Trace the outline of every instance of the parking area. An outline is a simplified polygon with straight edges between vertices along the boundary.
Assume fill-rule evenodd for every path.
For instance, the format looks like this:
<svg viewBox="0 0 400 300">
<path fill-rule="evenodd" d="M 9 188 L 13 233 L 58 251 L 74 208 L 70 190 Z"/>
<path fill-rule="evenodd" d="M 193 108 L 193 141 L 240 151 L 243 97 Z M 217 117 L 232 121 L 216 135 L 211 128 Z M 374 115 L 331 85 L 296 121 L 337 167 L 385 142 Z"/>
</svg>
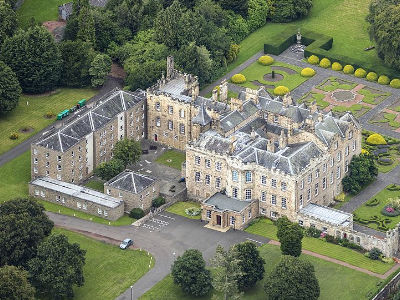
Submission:
<svg viewBox="0 0 400 300">
<path fill-rule="evenodd" d="M 175 218 L 162 213 L 158 213 L 160 214 L 156 214 L 151 218 L 140 226 L 146 229 L 150 231 L 148 232 L 160 231 L 169 226 L 170 225 L 175 221 Z"/>
</svg>

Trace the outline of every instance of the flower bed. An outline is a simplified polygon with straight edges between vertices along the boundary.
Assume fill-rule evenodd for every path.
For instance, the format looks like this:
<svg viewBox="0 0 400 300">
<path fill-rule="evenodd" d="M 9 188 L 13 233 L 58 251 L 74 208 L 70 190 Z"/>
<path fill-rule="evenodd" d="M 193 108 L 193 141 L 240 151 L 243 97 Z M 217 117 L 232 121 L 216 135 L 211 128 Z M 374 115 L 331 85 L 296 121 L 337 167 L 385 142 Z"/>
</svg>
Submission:
<svg viewBox="0 0 400 300">
<path fill-rule="evenodd" d="M 393 217 L 400 215 L 400 211 L 396 209 L 390 204 L 388 204 L 382 208 L 381 213 L 386 216 Z"/>
<path fill-rule="evenodd" d="M 185 208 L 185 213 L 190 216 L 196 216 L 200 214 L 201 213 L 201 209 L 196 207 L 191 207 L 186 209 Z"/>
</svg>

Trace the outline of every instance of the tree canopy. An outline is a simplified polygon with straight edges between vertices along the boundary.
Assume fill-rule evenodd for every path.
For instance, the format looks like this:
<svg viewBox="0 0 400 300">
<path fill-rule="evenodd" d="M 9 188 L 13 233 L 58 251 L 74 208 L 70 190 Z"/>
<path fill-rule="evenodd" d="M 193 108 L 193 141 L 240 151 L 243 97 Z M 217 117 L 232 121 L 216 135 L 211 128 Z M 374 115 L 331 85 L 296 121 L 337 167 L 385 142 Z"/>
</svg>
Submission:
<svg viewBox="0 0 400 300">
<path fill-rule="evenodd" d="M 13 35 L 17 29 L 18 26 L 16 14 L 14 10 L 12 8 L 9 3 L 5 2 L 4 0 L 0 0 L 0 46 L 1 46 L 5 38 Z"/>
<path fill-rule="evenodd" d="M 237 280 L 237 283 L 239 290 L 243 291 L 255 286 L 255 285 L 259 280 L 263 279 L 265 270 L 264 265 L 265 261 L 261 256 L 255 244 L 251 242 L 245 242 L 234 245 L 239 261 L 239 265 L 241 272 Z"/>
<path fill-rule="evenodd" d="M 21 94 L 21 89 L 17 78 L 15 72 L 4 63 L 0 60 L 0 88 L 1 86 L 0 93 L 0 113 L 8 112 L 14 109 L 18 104 L 19 98 Z"/>
<path fill-rule="evenodd" d="M 124 164 L 125 167 L 129 164 L 133 164 L 139 160 L 142 152 L 140 142 L 136 141 L 132 139 L 125 139 L 118 141 L 115 145 L 113 150 L 114 158 L 115 159 L 120 159 Z"/>
<path fill-rule="evenodd" d="M 357 194 L 366 186 L 370 183 L 375 180 L 378 174 L 378 169 L 375 163 L 374 157 L 368 154 L 361 154 L 358 156 L 353 156 L 353 157 L 349 165 L 349 171 L 348 175 L 343 178 L 342 181 L 344 191 L 353 194 Z"/>
<path fill-rule="evenodd" d="M 35 256 L 38 244 L 46 237 L 50 234 L 53 227 L 53 222 L 49 220 L 47 216 L 44 212 L 44 207 L 40 204 L 33 200 L 27 199 L 14 199 L 0 204 L 0 233 L 0 266 L 6 265 L 25 266 L 28 261 Z"/>
<path fill-rule="evenodd" d="M 302 247 L 303 230 L 299 224 L 293 223 L 288 220 L 286 216 L 285 216 L 277 220 L 277 224 L 278 230 L 277 235 L 281 244 L 280 247 L 283 255 L 289 255 L 297 257 L 301 255 Z"/>
<path fill-rule="evenodd" d="M 16 74 L 20 83 L 22 90 L 27 93 L 43 93 L 54 89 L 58 83 L 60 76 L 61 58 L 59 50 L 51 34 L 42 26 L 34 26 L 29 28 L 25 31 L 21 30 L 16 33 L 12 37 L 6 38 L 1 48 L 0 59 L 4 61 Z"/>
<path fill-rule="evenodd" d="M 195 249 L 187 249 L 183 254 L 176 259 L 172 267 L 171 273 L 175 284 L 179 285 L 184 292 L 190 295 L 195 296 L 202 296 L 207 294 L 211 289 L 211 275 L 210 271 L 205 268 L 205 262 L 200 251 Z"/>
<path fill-rule="evenodd" d="M 94 174 L 102 179 L 107 181 L 111 179 L 120 173 L 125 169 L 125 166 L 123 161 L 119 159 L 112 159 L 108 162 L 104 162 L 100 163 L 98 167 L 95 169 Z"/>
<path fill-rule="evenodd" d="M 268 299 L 281 300 L 317 300 L 320 294 L 320 290 L 318 281 L 315 275 L 315 271 L 313 266 L 309 261 L 298 259 L 300 258 L 289 256 L 282 256 L 281 260 L 272 272 L 267 278 L 264 286 Z"/>
<path fill-rule="evenodd" d="M 370 36 L 376 43 L 377 52 L 379 57 L 383 59 L 385 63 L 398 69 L 400 69 L 400 31 L 398 31 L 400 15 L 400 0 L 373 0 L 370 4 L 370 12 L 366 19 L 370 24 Z"/>
<path fill-rule="evenodd" d="M 94 58 L 89 69 L 89 73 L 91 77 L 91 83 L 93 87 L 95 87 L 102 86 L 106 80 L 107 76 L 111 70 L 112 62 L 111 58 L 108 55 L 104 54 L 99 54 L 94 57 Z"/>
<path fill-rule="evenodd" d="M 26 271 L 18 268 L 14 266 L 7 266 L 7 265 L 0 268 L 0 299 L 15 300 L 34 300 L 35 289 L 33 288 L 28 280 L 29 273 Z"/>
<path fill-rule="evenodd" d="M 271 0 L 270 3 L 271 7 L 270 9 L 272 13 L 271 16 L 271 20 L 274 22 L 290 22 L 297 19 L 307 16 L 312 7 L 312 0 Z"/>
<path fill-rule="evenodd" d="M 73 286 L 83 286 L 84 281 L 83 270 L 85 262 L 85 255 L 86 251 L 81 249 L 78 243 L 69 244 L 67 237 L 63 234 L 51 236 L 40 244 L 37 250 L 37 256 L 28 262 L 28 268 L 31 275 L 31 279 L 33 284 L 40 293 L 48 296 L 52 299 L 72 298 L 74 295 Z"/>
</svg>

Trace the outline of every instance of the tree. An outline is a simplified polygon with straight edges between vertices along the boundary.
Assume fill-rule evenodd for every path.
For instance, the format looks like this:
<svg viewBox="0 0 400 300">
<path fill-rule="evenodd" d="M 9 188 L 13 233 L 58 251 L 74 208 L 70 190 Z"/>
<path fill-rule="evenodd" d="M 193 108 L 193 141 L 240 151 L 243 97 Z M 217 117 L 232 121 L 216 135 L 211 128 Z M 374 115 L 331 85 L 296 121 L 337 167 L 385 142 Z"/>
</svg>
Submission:
<svg viewBox="0 0 400 300">
<path fill-rule="evenodd" d="M 115 160 L 116 159 L 120 159 L 124 164 L 125 167 L 129 164 L 133 164 L 137 162 L 140 158 L 142 151 L 140 142 L 138 142 L 132 139 L 124 139 L 117 142 L 113 150 Z"/>
<path fill-rule="evenodd" d="M 24 270 L 18 268 L 14 266 L 7 266 L 7 265 L 0 268 L 0 299 L 17 300 L 34 300 L 35 289 L 31 285 L 28 280 L 28 272 Z"/>
<path fill-rule="evenodd" d="M 92 86 L 95 87 L 102 86 L 106 80 L 107 76 L 111 70 L 111 67 L 112 63 L 111 59 L 108 55 L 104 54 L 98 54 L 93 60 L 90 67 L 89 72 L 91 79 Z"/>
<path fill-rule="evenodd" d="M 248 21 L 249 31 L 253 31 L 265 25 L 269 8 L 268 7 L 267 2 L 264 0 L 249 0 L 248 3 Z"/>
<path fill-rule="evenodd" d="M 248 9 L 248 0 L 220 0 L 219 2 L 223 9 L 224 8 L 226 10 L 231 10 L 236 13 L 239 14 L 243 17 L 247 17 Z"/>
<path fill-rule="evenodd" d="M 243 291 L 255 286 L 255 285 L 259 280 L 263 279 L 265 270 L 264 267 L 265 261 L 261 256 L 255 244 L 251 242 L 244 242 L 238 244 L 234 246 L 237 253 L 237 258 L 239 261 L 239 266 L 242 273 L 237 280 L 237 284 L 240 291 Z"/>
<path fill-rule="evenodd" d="M 195 249 L 190 249 L 185 251 L 183 255 L 178 257 L 175 261 L 172 267 L 171 272 L 175 284 L 180 286 L 184 292 L 192 296 L 203 296 L 209 293 L 211 289 L 211 275 L 210 271 L 205 268 L 205 262 L 200 251 Z"/>
<path fill-rule="evenodd" d="M 176 56 L 176 60 L 178 65 L 186 72 L 192 74 L 197 75 L 199 79 L 199 83 L 202 84 L 207 82 L 211 79 L 212 71 L 212 62 L 209 51 L 203 46 L 199 47 L 193 42 L 188 45 L 181 48 Z"/>
<path fill-rule="evenodd" d="M 78 26 L 77 39 L 79 39 L 85 42 L 90 42 L 93 46 L 95 43 L 95 28 L 93 15 L 90 7 L 82 7 L 78 18 Z"/>
<path fill-rule="evenodd" d="M 85 262 L 85 255 L 86 251 L 81 249 L 78 243 L 69 244 L 67 236 L 61 234 L 59 235 L 53 235 L 39 245 L 36 257 L 29 261 L 28 267 L 33 285 L 35 286 L 39 293 L 46 295 L 52 299 L 74 298 L 73 286 L 83 286 L 84 282 L 83 269 Z"/>
<path fill-rule="evenodd" d="M 227 33 L 231 38 L 232 41 L 238 44 L 249 34 L 249 29 L 248 25 L 246 21 L 243 17 L 239 15 L 231 14 L 228 18 Z"/>
<path fill-rule="evenodd" d="M 80 40 L 74 41 L 65 41 L 60 43 L 59 47 L 62 54 L 63 69 L 61 78 L 61 82 L 66 86 L 76 87 L 80 87 L 89 85 L 91 81 L 91 78 L 89 73 L 89 69 L 94 58 L 95 54 L 90 43 L 84 42 Z"/>
<path fill-rule="evenodd" d="M 297 257 L 301 255 L 303 231 L 300 225 L 293 223 L 288 220 L 286 216 L 285 216 L 277 220 L 277 228 L 278 226 L 277 236 L 281 244 L 280 249 L 281 247 L 282 254 L 287 255 L 291 255 Z"/>
<path fill-rule="evenodd" d="M 94 174 L 102 179 L 107 181 L 111 179 L 120 173 L 125 169 L 125 166 L 123 161 L 119 159 L 112 159 L 108 162 L 104 162 L 99 164 L 99 166 L 95 169 Z"/>
<path fill-rule="evenodd" d="M 374 157 L 368 154 L 361 154 L 358 156 L 353 156 L 353 157 L 349 165 L 349 171 L 348 175 L 343 178 L 342 181 L 344 191 L 353 194 L 358 194 L 361 190 L 363 188 L 375 180 L 378 174 L 378 170 L 375 164 Z"/>
<path fill-rule="evenodd" d="M 0 0 L 0 47 L 4 41 L 5 38 L 13 35 L 17 29 L 18 26 L 16 14 L 15 12 L 9 4 L 3 0 Z"/>
<path fill-rule="evenodd" d="M 15 73 L 7 65 L 0 61 L 0 88 L 1 86 L 0 93 L 0 113 L 8 112 L 14 109 L 18 104 L 19 98 L 21 94 L 21 89 L 17 78 Z"/>
<path fill-rule="evenodd" d="M 73 11 L 72 9 L 73 15 L 77 15 L 76 16 L 80 14 L 81 9 L 90 7 L 89 0 L 73 0 Z"/>
<path fill-rule="evenodd" d="M 274 22 L 288 22 L 307 16 L 312 7 L 312 0 L 274 0 L 270 2 L 272 7 L 271 8 L 272 13 L 271 20 Z"/>
<path fill-rule="evenodd" d="M 314 267 L 310 262 L 291 256 L 282 256 L 281 260 L 266 280 L 265 286 L 264 286 L 268 299 L 281 300 L 314 300 L 318 299 L 320 292 L 319 284 L 315 274 Z"/>
<path fill-rule="evenodd" d="M 366 20 L 371 24 L 369 30 L 370 36 L 376 43 L 378 56 L 383 59 L 385 63 L 398 69 L 400 69 L 400 33 L 398 29 L 398 21 L 400 17 L 400 0 L 373 0 L 370 5 L 370 12 Z"/>
<path fill-rule="evenodd" d="M 137 33 L 144 17 L 143 15 L 144 9 L 143 0 L 123 0 L 121 1 L 117 1 L 113 4 L 108 7 L 112 7 L 112 11 L 115 19 L 119 22 L 119 26 L 127 28 L 134 34 Z"/>
<path fill-rule="evenodd" d="M 59 50 L 51 34 L 42 26 L 29 27 L 26 31 L 19 31 L 13 36 L 5 40 L 2 46 L 0 57 L 16 74 L 20 83 L 22 90 L 27 93 L 41 93 L 49 91 L 55 88 L 59 81 L 60 76 L 61 58 Z"/>
<path fill-rule="evenodd" d="M 212 264 L 216 268 L 212 284 L 215 290 L 223 294 L 224 299 L 240 299 L 240 294 L 238 288 L 238 278 L 243 275 L 240 265 L 240 261 L 236 250 L 233 246 L 229 251 L 225 251 L 222 246 L 218 245 L 216 249 L 216 253 L 214 257 L 211 262 Z"/>
<path fill-rule="evenodd" d="M 44 207 L 40 204 L 33 200 L 27 199 L 14 199 L 0 204 L 0 262 L 0 266 L 6 265 L 26 266 L 27 261 L 35 256 L 37 247 L 40 242 L 51 233 L 53 226 L 53 222 L 49 220 L 47 216 L 44 212 Z"/>
</svg>

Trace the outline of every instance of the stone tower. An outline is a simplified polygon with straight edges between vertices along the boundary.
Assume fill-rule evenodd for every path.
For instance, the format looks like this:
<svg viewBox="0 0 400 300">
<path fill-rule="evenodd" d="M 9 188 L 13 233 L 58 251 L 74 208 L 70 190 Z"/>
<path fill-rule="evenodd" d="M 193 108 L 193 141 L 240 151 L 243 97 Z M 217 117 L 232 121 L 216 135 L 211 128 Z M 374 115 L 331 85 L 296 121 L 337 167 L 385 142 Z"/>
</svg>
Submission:
<svg viewBox="0 0 400 300">
<path fill-rule="evenodd" d="M 169 80 L 173 79 L 174 75 L 174 60 L 173 56 L 168 56 L 167 59 L 167 74 L 166 79 Z"/>
</svg>

